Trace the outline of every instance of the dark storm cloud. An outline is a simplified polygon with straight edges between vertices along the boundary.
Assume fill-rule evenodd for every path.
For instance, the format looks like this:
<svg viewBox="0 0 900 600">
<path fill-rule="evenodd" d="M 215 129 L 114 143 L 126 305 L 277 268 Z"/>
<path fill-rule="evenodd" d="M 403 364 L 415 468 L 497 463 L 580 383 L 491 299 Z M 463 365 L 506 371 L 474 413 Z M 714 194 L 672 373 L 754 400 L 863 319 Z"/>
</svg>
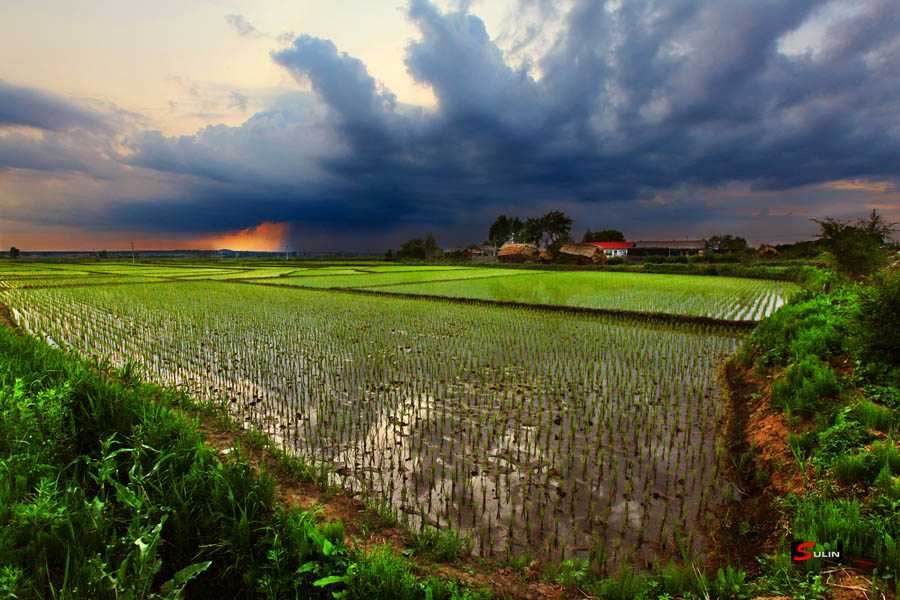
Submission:
<svg viewBox="0 0 900 600">
<path fill-rule="evenodd" d="M 5 169 L 14 168 L 42 171 L 89 171 L 89 166 L 79 150 L 75 148 L 68 148 L 48 139 L 35 139 L 19 134 L 0 135 L 0 173 Z"/>
<path fill-rule="evenodd" d="M 360 60 L 338 51 L 335 45 L 330 41 L 303 35 L 295 39 L 291 47 L 272 53 L 272 58 L 287 69 L 298 81 L 308 79 L 313 89 L 334 112 L 337 118 L 337 124 L 346 139 L 354 145 L 359 153 L 369 153 L 376 155 L 386 150 L 385 144 L 393 148 L 392 141 L 401 133 L 393 129 L 403 123 L 398 123 L 394 113 L 396 102 L 394 95 L 387 91 L 380 91 L 374 79 Z"/>
<path fill-rule="evenodd" d="M 31 88 L 11 84 L 0 79 L 0 126 L 24 126 L 53 131 L 61 131 L 76 128 L 95 130 L 107 130 L 108 126 L 94 113 L 56 96 Z"/>
<path fill-rule="evenodd" d="M 651 199 L 679 187 L 714 188 L 741 181 L 759 190 L 782 190 L 843 178 L 898 179 L 900 170 L 900 5 L 894 0 L 869 0 L 840 11 L 824 0 L 629 0 L 616 7 L 592 0 L 576 1 L 553 36 L 556 41 L 532 64 L 515 69 L 477 16 L 463 3 L 459 12 L 443 13 L 427 0 L 410 0 L 406 13 L 422 34 L 406 48 L 405 64 L 412 77 L 433 90 L 438 104 L 429 110 L 403 105 L 369 73 L 363 61 L 341 52 L 331 41 L 303 34 L 270 56 L 313 92 L 295 93 L 238 127 L 210 126 L 193 135 L 172 138 L 150 131 L 129 138 L 128 165 L 176 175 L 181 183 L 176 194 L 116 206 L 103 218 L 116 226 L 165 231 L 248 227 L 264 220 L 300 222 L 309 228 L 348 232 L 421 226 L 458 226 L 462 214 L 492 214 L 491 207 L 519 206 L 521 214 L 537 213 L 559 206 L 584 206 L 579 215 L 614 205 L 618 218 L 660 223 L 705 218 L 703 202 L 651 203 Z M 783 51 L 784 40 L 807 22 L 832 18 L 809 52 Z M 540 15 L 556 15 L 552 3 L 530 0 L 523 5 Z M 507 46 L 527 45 L 541 29 L 537 22 Z M 257 31 L 237 14 L 228 23 L 247 36 Z"/>
</svg>

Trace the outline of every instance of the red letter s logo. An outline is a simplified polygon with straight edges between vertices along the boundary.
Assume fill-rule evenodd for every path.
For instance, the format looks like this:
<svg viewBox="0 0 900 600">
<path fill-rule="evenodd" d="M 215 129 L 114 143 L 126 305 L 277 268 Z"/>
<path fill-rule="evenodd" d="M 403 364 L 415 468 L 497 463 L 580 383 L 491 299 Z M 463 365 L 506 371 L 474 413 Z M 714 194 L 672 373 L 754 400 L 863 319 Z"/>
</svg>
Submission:
<svg viewBox="0 0 900 600">
<path fill-rule="evenodd" d="M 813 542 L 803 543 L 798 545 L 798 553 L 805 554 L 805 556 L 798 556 L 794 557 L 794 561 L 802 561 L 810 559 L 812 555 L 812 553 L 804 548 L 815 546 Z"/>
</svg>

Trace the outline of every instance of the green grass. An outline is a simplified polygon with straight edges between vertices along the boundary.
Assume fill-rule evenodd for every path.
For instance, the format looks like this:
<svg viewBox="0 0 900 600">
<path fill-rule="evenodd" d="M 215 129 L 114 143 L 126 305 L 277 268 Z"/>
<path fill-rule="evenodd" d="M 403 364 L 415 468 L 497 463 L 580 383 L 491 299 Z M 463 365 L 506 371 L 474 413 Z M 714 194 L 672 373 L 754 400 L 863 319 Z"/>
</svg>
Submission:
<svg viewBox="0 0 900 600">
<path fill-rule="evenodd" d="M 274 277 L 280 277 L 292 273 L 301 273 L 310 270 L 298 267 L 270 267 L 266 268 L 257 268 L 221 270 L 215 273 L 205 274 L 193 274 L 185 269 L 178 277 L 180 278 L 189 279 L 211 279 L 215 280 L 240 279 L 250 279 Z"/>
<path fill-rule="evenodd" d="M 783 519 L 790 524 L 790 539 L 815 542 L 817 549 L 828 550 L 842 542 L 846 559 L 871 561 L 877 566 L 881 584 L 896 589 L 900 566 L 900 449 L 896 444 L 900 374 L 894 362 L 900 340 L 896 337 L 900 279 L 878 276 L 862 284 L 846 282 L 827 293 L 806 292 L 758 326 L 746 340 L 737 358 L 742 364 L 773 380 L 770 397 L 772 406 L 785 412 L 792 426 L 804 420 L 809 431 L 789 437 L 799 463 L 812 464 L 809 486 L 802 492 L 781 498 Z M 790 563 L 785 540 L 778 552 L 762 560 L 764 575 L 759 582 L 772 590 L 803 598 L 819 597 L 824 589 L 819 571 L 828 564 L 820 558 L 807 561 L 800 568 Z"/>
<path fill-rule="evenodd" d="M 452 562 L 471 552 L 473 545 L 472 541 L 461 537 L 455 531 L 427 526 L 418 531 L 411 532 L 407 540 L 409 547 L 418 553 L 438 562 Z"/>
</svg>

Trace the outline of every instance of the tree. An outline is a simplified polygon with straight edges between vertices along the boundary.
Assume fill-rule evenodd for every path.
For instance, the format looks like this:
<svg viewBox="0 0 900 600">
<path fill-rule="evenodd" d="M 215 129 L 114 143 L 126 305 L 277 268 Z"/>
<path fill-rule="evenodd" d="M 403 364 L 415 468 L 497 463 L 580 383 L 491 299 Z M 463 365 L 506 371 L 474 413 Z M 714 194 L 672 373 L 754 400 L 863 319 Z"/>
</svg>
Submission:
<svg viewBox="0 0 900 600">
<path fill-rule="evenodd" d="M 824 245 L 822 240 L 805 240 L 789 244 L 781 244 L 774 246 L 782 258 L 788 259 L 805 258 L 814 258 L 818 256 L 825 250 Z"/>
<path fill-rule="evenodd" d="M 886 263 L 888 255 L 886 244 L 897 223 L 887 223 L 873 208 L 868 219 L 857 219 L 855 223 L 828 217 L 823 220 L 811 219 L 820 226 L 820 232 L 817 236 L 832 256 L 838 270 L 856 279 L 870 275 Z"/>
<path fill-rule="evenodd" d="M 551 211 L 544 215 L 543 219 L 546 234 L 548 238 L 548 242 L 547 246 L 555 253 L 563 243 L 572 242 L 571 233 L 571 228 L 573 223 L 573 219 L 561 211 Z"/>
<path fill-rule="evenodd" d="M 515 242 L 521 242 L 524 229 L 524 223 L 519 217 L 515 217 L 512 221 L 511 226 L 511 230 L 512 240 Z"/>
<path fill-rule="evenodd" d="M 10 249 L 9 254 L 11 259 L 18 259 L 21 253 L 20 251 L 17 247 L 13 246 Z"/>
<path fill-rule="evenodd" d="M 544 230 L 542 218 L 538 217 L 528 217 L 525 222 L 521 235 L 522 241 L 526 243 L 540 244 L 544 236 Z"/>
<path fill-rule="evenodd" d="M 385 258 L 388 260 L 392 260 L 394 257 L 394 253 L 392 248 L 389 248 L 385 254 Z"/>
<path fill-rule="evenodd" d="M 708 244 L 711 248 L 723 251 L 739 251 L 749 248 L 746 239 L 742 237 L 737 237 L 729 234 L 727 235 L 719 235 L 713 236 L 708 239 Z"/>
<path fill-rule="evenodd" d="M 583 242 L 623 242 L 627 240 L 621 231 L 610 229 L 594 232 L 588 229 L 583 236 Z"/>
<path fill-rule="evenodd" d="M 424 242 L 421 238 L 411 238 L 402 245 L 396 254 L 398 258 L 411 258 L 424 259 L 425 257 Z"/>
<path fill-rule="evenodd" d="M 524 223 L 517 217 L 511 218 L 501 215 L 491 226 L 489 233 L 490 240 L 494 245 L 499 246 L 508 241 L 545 245 L 552 251 L 558 249 L 561 244 L 567 241 L 571 241 L 570 233 L 573 220 L 562 211 L 551 211 L 540 217 L 528 217 Z"/>
<path fill-rule="evenodd" d="M 550 251 L 555 253 L 563 243 L 571 241 L 571 228 L 573 221 L 570 217 L 561 211 L 555 210 L 547 213 L 541 217 L 527 220 L 525 226 L 525 237 L 531 242 L 539 245 L 544 244 Z"/>
<path fill-rule="evenodd" d="M 404 258 L 429 259 L 438 257 L 443 251 L 437 245 L 436 240 L 431 233 L 425 239 L 419 238 L 413 238 L 404 243 L 397 253 L 397 257 Z"/>
<path fill-rule="evenodd" d="M 498 247 L 509 241 L 521 241 L 521 236 L 524 225 L 521 220 L 517 217 L 510 218 L 504 215 L 500 215 L 490 227 L 488 237 L 491 244 Z"/>
<path fill-rule="evenodd" d="M 860 290 L 857 308 L 852 312 L 849 346 L 865 360 L 883 362 L 900 367 L 900 274 L 884 272 L 872 277 L 872 285 L 863 286 Z"/>
</svg>

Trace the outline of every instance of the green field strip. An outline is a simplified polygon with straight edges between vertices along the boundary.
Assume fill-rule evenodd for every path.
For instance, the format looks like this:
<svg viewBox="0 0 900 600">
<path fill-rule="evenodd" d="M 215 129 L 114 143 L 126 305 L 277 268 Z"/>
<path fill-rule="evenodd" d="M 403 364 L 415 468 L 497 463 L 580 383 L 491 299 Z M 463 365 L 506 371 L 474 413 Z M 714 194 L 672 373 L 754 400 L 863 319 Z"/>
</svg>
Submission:
<svg viewBox="0 0 900 600">
<path fill-rule="evenodd" d="M 491 269 L 483 270 L 439 271 L 427 271 L 391 273 L 360 273 L 335 276 L 306 277 L 296 278 L 281 278 L 269 280 L 259 283 L 274 283 L 298 287 L 319 288 L 364 288 L 372 286 L 397 285 L 450 279 L 454 280 L 463 279 L 459 277 L 460 272 L 465 273 L 464 279 L 471 279 L 485 277 L 505 277 L 519 275 L 517 272 L 501 273 Z"/>
<path fill-rule="evenodd" d="M 770 313 L 797 292 L 798 286 L 783 282 L 721 277 L 593 272 L 557 272 L 536 274 L 532 272 L 520 277 L 511 279 L 495 278 L 398 284 L 381 287 L 379 291 L 432 296 L 598 309 L 607 309 L 623 311 L 679 314 L 734 321 L 755 321 Z"/>
</svg>

